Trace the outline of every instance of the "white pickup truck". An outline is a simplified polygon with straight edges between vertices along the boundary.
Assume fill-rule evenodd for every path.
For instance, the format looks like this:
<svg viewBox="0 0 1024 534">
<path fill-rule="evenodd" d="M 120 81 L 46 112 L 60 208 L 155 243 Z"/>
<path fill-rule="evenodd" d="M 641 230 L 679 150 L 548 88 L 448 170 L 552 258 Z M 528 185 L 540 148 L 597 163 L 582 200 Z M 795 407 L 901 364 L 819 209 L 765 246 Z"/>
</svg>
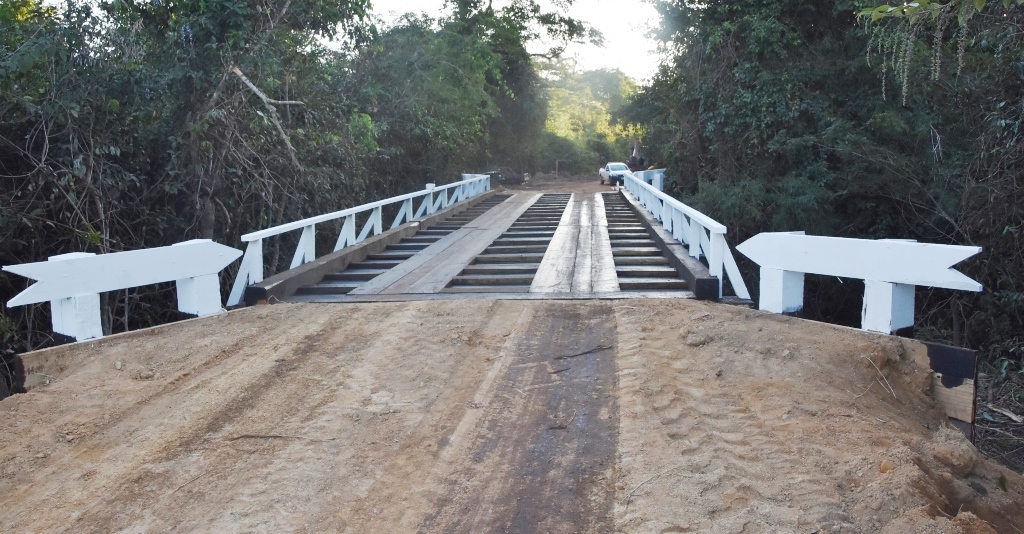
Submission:
<svg viewBox="0 0 1024 534">
<path fill-rule="evenodd" d="M 602 185 L 606 183 L 606 181 L 611 185 L 624 185 L 624 176 L 631 173 L 628 166 L 626 164 L 619 162 L 609 162 L 599 170 Z"/>
</svg>

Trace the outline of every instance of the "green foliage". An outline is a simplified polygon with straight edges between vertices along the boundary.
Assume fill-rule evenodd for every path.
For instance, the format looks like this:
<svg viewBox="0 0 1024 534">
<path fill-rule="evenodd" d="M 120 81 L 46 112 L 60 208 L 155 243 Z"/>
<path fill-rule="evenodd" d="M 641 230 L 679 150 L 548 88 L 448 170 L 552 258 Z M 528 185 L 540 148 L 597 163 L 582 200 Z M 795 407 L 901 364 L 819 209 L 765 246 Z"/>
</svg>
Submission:
<svg viewBox="0 0 1024 534">
<path fill-rule="evenodd" d="M 557 171 L 563 173 L 578 174 L 582 173 L 595 174 L 599 166 L 600 156 L 583 143 L 545 131 L 542 135 L 541 142 L 541 147 L 538 154 L 537 169 L 549 172 Z"/>
<path fill-rule="evenodd" d="M 634 82 L 619 70 L 603 70 L 578 72 L 560 62 L 550 62 L 545 70 L 548 80 L 547 97 L 549 108 L 543 149 L 537 169 L 552 172 L 558 159 L 560 171 L 593 173 L 595 169 L 609 161 L 627 160 L 633 141 L 639 136 L 636 129 L 616 122 L 615 116 L 628 97 L 637 90 Z"/>
<path fill-rule="evenodd" d="M 1024 0 L 995 0 L 991 2 L 987 0 L 951 0 L 947 2 L 933 2 L 929 0 L 916 0 L 895 6 L 881 5 L 860 10 L 857 14 L 859 18 L 868 20 L 873 23 L 885 19 L 907 19 L 914 23 L 921 21 L 930 21 L 934 23 L 943 17 L 944 11 L 954 14 L 961 25 L 965 25 L 977 14 L 998 5 L 1007 10 L 1012 5 L 1024 5 Z"/>
<path fill-rule="evenodd" d="M 402 24 L 383 33 L 350 64 L 353 75 L 349 78 L 347 92 L 352 93 L 357 107 L 369 110 L 380 150 L 373 165 L 395 176 L 405 176 L 412 183 L 428 182 L 454 176 L 477 161 L 487 145 L 487 119 L 497 114 L 487 81 L 488 73 L 494 69 L 496 59 L 484 42 L 444 29 L 434 31 L 429 20 L 407 18 Z M 398 189 L 408 189 L 411 183 L 404 183 Z"/>
</svg>

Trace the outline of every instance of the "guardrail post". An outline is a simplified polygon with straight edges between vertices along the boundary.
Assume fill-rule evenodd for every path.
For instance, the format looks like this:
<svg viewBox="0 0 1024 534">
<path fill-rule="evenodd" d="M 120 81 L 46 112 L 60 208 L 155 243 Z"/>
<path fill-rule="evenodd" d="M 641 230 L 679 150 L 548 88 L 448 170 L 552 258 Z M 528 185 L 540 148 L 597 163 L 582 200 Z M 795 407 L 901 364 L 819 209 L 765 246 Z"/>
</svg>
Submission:
<svg viewBox="0 0 1024 534">
<path fill-rule="evenodd" d="M 103 336 L 100 306 L 100 296 L 99 293 L 52 300 L 50 301 L 53 332 L 80 340 L 99 338 Z M 70 253 L 50 257 L 48 261 L 60 261 L 78 258 L 96 256 L 92 253 Z"/>
<path fill-rule="evenodd" d="M 865 280 L 865 288 L 862 311 L 862 329 L 888 334 L 914 325 L 914 314 L 915 292 L 916 286 L 912 285 Z"/>
<path fill-rule="evenodd" d="M 373 224 L 373 231 L 372 235 L 379 235 L 382 231 L 382 207 L 378 207 L 373 210 L 371 217 L 371 221 Z"/>
<path fill-rule="evenodd" d="M 262 282 L 264 277 L 263 252 L 263 239 L 257 239 L 249 242 L 243 257 L 230 294 L 228 299 L 227 306 L 236 306 L 240 304 L 245 288 L 251 284 Z"/>
<path fill-rule="evenodd" d="M 718 278 L 719 290 L 718 297 L 721 298 L 723 293 L 723 285 L 724 281 L 723 268 L 725 245 L 725 239 L 723 234 L 716 232 L 711 232 L 710 237 L 710 249 L 707 253 L 709 272 L 710 275 Z"/>
<path fill-rule="evenodd" d="M 179 312 L 202 317 L 217 314 L 222 312 L 219 274 L 209 274 L 175 280 Z M 191 242 L 183 242 L 171 246 L 187 245 Z"/>
<path fill-rule="evenodd" d="M 315 258 L 315 224 L 304 227 L 294 255 L 289 268 L 293 269 L 305 263 L 312 262 Z"/>
<path fill-rule="evenodd" d="M 703 228 L 697 220 L 691 217 L 689 223 L 689 242 L 688 244 L 690 256 L 696 259 L 700 259 L 701 253 L 700 248 L 701 236 L 703 232 Z"/>
<path fill-rule="evenodd" d="M 205 275 L 203 276 L 176 280 L 176 289 L 178 301 L 178 308 L 180 312 L 201 317 L 217 314 L 223 311 L 220 299 L 220 286 L 219 275 Z"/>
<path fill-rule="evenodd" d="M 651 185 L 658 190 L 664 192 L 664 171 L 658 172 L 652 170 L 652 178 Z"/>
<path fill-rule="evenodd" d="M 334 248 L 335 252 L 355 243 L 356 235 L 356 226 L 355 215 L 349 215 L 344 218 L 345 221 L 339 233 L 339 237 Z"/>
<path fill-rule="evenodd" d="M 775 313 L 794 313 L 800 311 L 803 305 L 804 273 L 761 267 L 760 272 L 760 290 L 759 309 Z"/>
<path fill-rule="evenodd" d="M 674 238 L 682 243 L 686 244 L 688 243 L 687 230 L 688 229 L 685 222 L 685 215 L 681 210 L 674 209 L 673 211 L 672 234 Z"/>
</svg>

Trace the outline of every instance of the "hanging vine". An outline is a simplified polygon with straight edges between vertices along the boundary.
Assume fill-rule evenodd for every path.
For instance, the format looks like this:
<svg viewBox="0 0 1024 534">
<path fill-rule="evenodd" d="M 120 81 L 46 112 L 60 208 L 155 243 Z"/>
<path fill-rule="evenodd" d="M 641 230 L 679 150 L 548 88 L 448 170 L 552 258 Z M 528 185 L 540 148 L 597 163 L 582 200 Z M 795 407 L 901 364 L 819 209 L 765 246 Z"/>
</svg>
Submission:
<svg viewBox="0 0 1024 534">
<path fill-rule="evenodd" d="M 873 51 L 881 57 L 882 62 L 880 67 L 883 99 L 887 98 L 887 74 L 891 72 L 900 85 L 901 104 L 905 106 L 910 84 L 910 71 L 919 35 L 931 29 L 931 57 L 930 80 L 937 83 L 941 77 L 944 45 L 955 37 L 957 44 L 957 61 L 956 78 L 960 76 L 963 70 L 965 55 L 969 40 L 968 23 L 976 15 L 986 9 L 990 9 L 986 0 L 951 0 L 945 3 L 919 0 L 898 6 L 884 5 L 863 10 L 857 13 L 859 19 L 869 25 L 870 38 L 867 53 L 869 66 Z M 992 5 L 1001 4 L 1003 10 L 1024 4 L 1024 0 L 995 0 Z M 958 23 L 956 29 L 951 30 L 954 20 Z"/>
</svg>

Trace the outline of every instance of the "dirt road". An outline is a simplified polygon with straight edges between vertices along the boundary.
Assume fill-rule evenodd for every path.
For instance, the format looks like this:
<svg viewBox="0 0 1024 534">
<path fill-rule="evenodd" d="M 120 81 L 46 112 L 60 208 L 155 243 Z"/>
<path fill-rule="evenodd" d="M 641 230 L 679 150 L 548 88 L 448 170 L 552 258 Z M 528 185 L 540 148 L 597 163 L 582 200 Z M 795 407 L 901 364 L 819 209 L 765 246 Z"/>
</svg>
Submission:
<svg viewBox="0 0 1024 534">
<path fill-rule="evenodd" d="M 364 304 L 263 306 L 83 346 L 64 355 L 50 385 L 0 402 L 0 532 L 812 532 L 1016 532 L 1024 522 L 1024 478 L 980 457 L 967 441 L 947 426 L 926 394 L 928 375 L 893 338 L 693 300 L 607 301 L 454 301 Z M 872 360 L 896 393 L 884 390 Z"/>
</svg>

